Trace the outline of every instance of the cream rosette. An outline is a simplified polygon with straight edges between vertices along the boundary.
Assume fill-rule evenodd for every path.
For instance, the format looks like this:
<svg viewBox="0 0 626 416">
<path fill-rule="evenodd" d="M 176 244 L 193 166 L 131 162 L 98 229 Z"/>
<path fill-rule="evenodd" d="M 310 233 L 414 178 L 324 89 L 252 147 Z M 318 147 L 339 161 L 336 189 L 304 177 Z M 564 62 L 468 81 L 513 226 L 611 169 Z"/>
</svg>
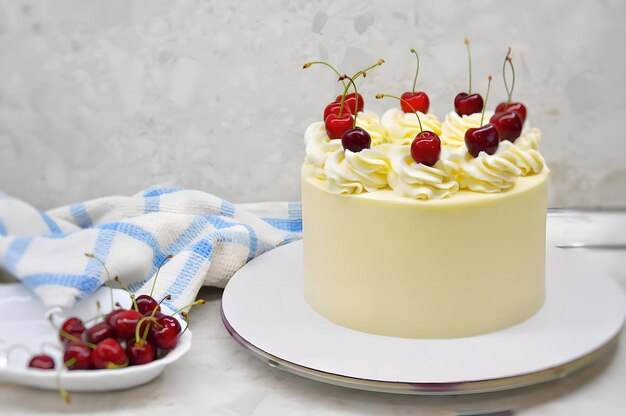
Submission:
<svg viewBox="0 0 626 416">
<path fill-rule="evenodd" d="M 447 159 L 447 155 L 442 154 L 443 157 L 432 167 L 419 163 L 415 162 L 410 153 L 410 146 L 398 146 L 390 152 L 391 168 L 388 177 L 389 186 L 399 195 L 416 199 L 440 199 L 445 198 L 457 192 L 459 188 L 459 184 L 455 178 L 455 171 L 459 168 L 457 164 Z"/>
<path fill-rule="evenodd" d="M 328 191 L 337 194 L 357 194 L 365 191 L 372 192 L 387 187 L 387 177 L 390 166 L 390 161 L 385 151 L 386 146 L 385 145 L 374 148 L 366 149 L 359 152 L 353 152 L 349 150 L 340 149 L 330 154 L 324 166 L 324 171 Z"/>
<path fill-rule="evenodd" d="M 387 137 L 387 133 L 382 125 L 380 120 L 377 114 L 373 112 L 367 111 L 363 111 L 358 113 L 356 121 L 356 126 L 360 127 L 366 130 L 370 135 L 372 141 L 371 144 L 372 147 L 377 146 L 388 141 Z"/>
<path fill-rule="evenodd" d="M 306 149 L 306 157 L 305 161 L 313 166 L 315 176 L 325 180 L 324 167 L 329 155 L 339 150 L 343 150 L 341 140 L 331 140 L 326 133 L 324 122 L 315 122 L 308 127 L 305 132 L 304 138 Z"/>
<path fill-rule="evenodd" d="M 386 131 L 391 142 L 402 144 L 410 144 L 421 131 L 419 122 L 415 113 L 405 113 L 401 108 L 394 108 L 385 112 L 381 119 L 381 123 Z M 424 131 L 431 131 L 440 136 L 442 130 L 442 126 L 438 119 L 433 115 L 429 113 L 425 114 L 418 112 L 422 126 Z"/>
<path fill-rule="evenodd" d="M 465 147 L 465 133 L 470 128 L 477 128 L 481 126 L 482 113 L 476 113 L 469 115 L 460 116 L 455 112 L 450 112 L 446 117 L 441 128 L 441 135 L 440 137 L 443 145 L 449 146 L 454 148 Z M 494 113 L 490 111 L 486 111 L 484 116 L 483 123 L 488 123 L 490 118 Z"/>
</svg>

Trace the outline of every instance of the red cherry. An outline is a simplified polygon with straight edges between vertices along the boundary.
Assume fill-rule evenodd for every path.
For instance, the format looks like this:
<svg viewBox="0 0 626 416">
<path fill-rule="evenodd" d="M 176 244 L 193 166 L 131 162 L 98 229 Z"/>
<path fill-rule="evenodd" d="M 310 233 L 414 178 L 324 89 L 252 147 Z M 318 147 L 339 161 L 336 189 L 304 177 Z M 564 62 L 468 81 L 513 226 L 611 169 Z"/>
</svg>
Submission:
<svg viewBox="0 0 626 416">
<path fill-rule="evenodd" d="M 483 151 L 490 155 L 494 154 L 498 148 L 500 138 L 496 126 L 490 122 L 481 127 L 468 129 L 465 134 L 465 140 L 466 146 L 469 152 L 473 157 L 477 157 L 481 151 Z"/>
<path fill-rule="evenodd" d="M 81 370 L 94 368 L 91 357 L 92 351 L 87 345 L 81 343 L 75 342 L 70 342 L 66 344 L 63 359 L 66 364 L 66 367 L 70 370 Z M 72 359 L 73 363 L 69 365 L 67 363 Z"/>
<path fill-rule="evenodd" d="M 340 139 L 344 133 L 348 130 L 352 128 L 353 124 L 353 115 L 344 113 L 340 118 L 338 115 L 330 114 L 325 121 L 325 127 L 327 134 L 331 140 Z"/>
<path fill-rule="evenodd" d="M 324 112 L 324 121 L 331 114 L 339 115 L 340 109 L 341 108 L 340 103 L 336 102 L 331 102 L 333 103 L 328 104 L 325 109 Z M 352 114 L 352 113 L 346 104 L 344 103 L 342 115 L 345 114 Z"/>
<path fill-rule="evenodd" d="M 125 340 L 129 340 L 135 338 L 135 333 L 136 327 L 139 321 L 143 318 L 142 314 L 134 310 L 129 310 L 119 314 L 114 327 L 116 337 Z"/>
<path fill-rule="evenodd" d="M 106 322 L 101 322 L 86 330 L 86 341 L 96 344 L 105 339 L 110 338 L 114 336 L 114 331 L 113 327 Z"/>
<path fill-rule="evenodd" d="M 73 337 L 80 339 L 82 338 L 82 335 L 85 329 L 83 322 L 77 317 L 73 317 L 68 319 L 63 323 L 59 332 L 59 337 L 61 342 L 65 343 L 71 340 L 62 333 L 66 333 Z"/>
<path fill-rule="evenodd" d="M 357 97 L 358 95 L 358 110 L 359 112 L 364 110 L 364 98 L 359 94 L 352 93 L 348 94 L 347 93 L 344 103 L 349 108 L 351 113 L 354 114 L 356 113 L 356 109 Z M 335 102 L 340 103 L 342 96 L 340 95 L 336 98 Z"/>
<path fill-rule="evenodd" d="M 428 131 L 423 131 L 417 135 L 411 145 L 411 157 L 417 162 L 432 167 L 439 159 L 441 151 L 441 140 L 434 132 Z"/>
<path fill-rule="evenodd" d="M 136 302 L 139 312 L 144 315 L 151 315 L 155 308 L 160 312 L 160 307 L 158 302 L 155 299 L 148 295 L 141 295 L 136 298 Z"/>
<path fill-rule="evenodd" d="M 500 112 L 491 117 L 490 122 L 496 126 L 501 140 L 508 140 L 513 142 L 520 136 L 523 125 L 523 119 L 518 113 L 511 111 L 507 111 L 505 112 Z"/>
<path fill-rule="evenodd" d="M 345 150 L 349 150 L 356 153 L 366 149 L 370 148 L 371 144 L 371 137 L 367 131 L 360 127 L 356 127 L 350 129 L 343 133 L 341 137 L 342 145 Z"/>
<path fill-rule="evenodd" d="M 98 369 L 113 368 L 128 365 L 128 358 L 124 350 L 118 341 L 112 338 L 107 338 L 98 344 L 95 350 L 93 350 L 92 357 L 94 367 Z"/>
<path fill-rule="evenodd" d="M 418 111 L 425 114 L 428 113 L 429 107 L 429 99 L 428 95 L 424 92 L 404 92 L 401 97 L 403 101 L 401 101 L 401 106 L 402 110 L 406 113 L 413 113 L 416 111 Z"/>
<path fill-rule="evenodd" d="M 521 116 L 523 123 L 527 116 L 527 110 L 524 104 L 517 102 L 513 102 L 509 104 L 505 102 L 501 102 L 496 108 L 496 113 L 511 111 L 517 113 Z"/>
<path fill-rule="evenodd" d="M 164 315 L 156 319 L 156 322 L 151 325 L 148 337 L 149 341 L 154 347 L 165 350 L 171 350 L 176 346 L 181 330 L 180 324 L 176 318 L 168 315 Z"/>
<path fill-rule="evenodd" d="M 115 309 L 107 314 L 105 318 L 105 322 L 107 322 L 111 327 L 115 327 L 115 324 L 120 314 L 126 311 L 125 309 Z"/>
<path fill-rule="evenodd" d="M 41 355 L 37 355 L 33 357 L 30 361 L 28 365 L 29 368 L 43 369 L 44 370 L 54 369 L 55 365 L 53 358 L 48 355 L 43 354 Z"/>
<path fill-rule="evenodd" d="M 457 94 L 454 100 L 454 105 L 456 113 L 460 116 L 473 114 L 481 112 L 483 108 L 483 98 L 477 93 L 470 95 L 464 92 Z"/>
<path fill-rule="evenodd" d="M 148 363 L 154 361 L 156 358 L 156 351 L 152 345 L 148 342 L 144 341 L 136 342 L 129 343 L 126 349 L 126 353 L 129 359 L 130 365 L 139 365 Z"/>
</svg>

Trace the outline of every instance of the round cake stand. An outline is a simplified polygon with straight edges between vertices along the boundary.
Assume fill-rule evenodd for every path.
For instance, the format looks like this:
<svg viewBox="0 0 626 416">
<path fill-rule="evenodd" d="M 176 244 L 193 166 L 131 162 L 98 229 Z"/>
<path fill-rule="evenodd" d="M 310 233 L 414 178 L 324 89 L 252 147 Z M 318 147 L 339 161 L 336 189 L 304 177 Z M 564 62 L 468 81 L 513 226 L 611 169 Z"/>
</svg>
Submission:
<svg viewBox="0 0 626 416">
<path fill-rule="evenodd" d="M 253 260 L 236 273 L 225 289 L 222 300 L 222 319 L 228 331 L 237 341 L 273 366 L 311 379 L 351 388 L 391 393 L 437 395 L 479 393 L 522 387 L 563 377 L 589 364 L 614 347 L 626 313 L 626 304 L 622 290 L 610 277 L 597 273 L 593 267 L 562 249 L 549 248 L 547 254 L 546 279 L 546 301 L 541 310 L 528 320 L 507 329 L 479 336 L 451 339 L 410 339 L 381 336 L 356 331 L 332 323 L 310 308 L 303 296 L 302 242 L 296 242 L 271 251 Z"/>
</svg>

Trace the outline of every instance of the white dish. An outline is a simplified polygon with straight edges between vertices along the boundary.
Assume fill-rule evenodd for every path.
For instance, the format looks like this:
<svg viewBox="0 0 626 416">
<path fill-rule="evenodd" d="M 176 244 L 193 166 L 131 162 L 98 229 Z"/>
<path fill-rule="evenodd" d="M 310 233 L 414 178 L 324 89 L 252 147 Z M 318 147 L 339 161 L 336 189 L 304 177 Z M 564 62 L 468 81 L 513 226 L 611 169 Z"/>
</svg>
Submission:
<svg viewBox="0 0 626 416">
<path fill-rule="evenodd" d="M 60 310 L 47 310 L 32 292 L 20 284 L 2 284 L 0 288 L 0 381 L 51 390 L 57 390 L 57 370 L 45 370 L 31 369 L 27 367 L 30 357 L 28 353 L 16 350 L 7 358 L 5 352 L 8 347 L 18 344 L 26 345 L 36 353 L 40 351 L 40 346 L 46 344 L 60 346 L 57 332 L 47 320 L 48 313 L 56 313 Z M 188 329 L 181 337 L 175 349 L 163 357 L 147 364 L 118 369 L 62 371 L 61 383 L 68 392 L 87 392 L 121 390 L 147 383 L 163 372 L 166 366 L 180 359 L 189 349 L 191 345 L 192 334 Z M 80 302 L 70 311 L 63 312 L 65 316 L 77 316 L 82 319 L 90 319 L 96 315 L 96 301 L 99 301 L 104 312 L 111 310 L 110 293 L 108 287 L 102 287 L 90 297 Z M 113 289 L 114 301 L 125 307 L 130 307 L 129 295 L 123 290 Z M 62 351 L 47 346 L 44 351 L 55 359 L 56 369 L 62 365 Z"/>
<path fill-rule="evenodd" d="M 551 247 L 547 253 L 546 285 L 547 299 L 541 310 L 527 321 L 501 331 L 468 338 L 433 340 L 394 338 L 363 333 L 342 327 L 327 320 L 310 308 L 303 297 L 302 256 L 302 242 L 296 242 L 262 255 L 237 272 L 226 287 L 222 300 L 223 320 L 228 330 L 242 344 L 273 365 L 304 376 L 331 383 L 362 389 L 417 394 L 453 394 L 497 390 L 531 384 L 564 376 L 597 358 L 621 330 L 626 312 L 624 295 L 620 287 L 609 277 L 598 273 L 592 264 L 581 262 L 574 253 Z"/>
</svg>

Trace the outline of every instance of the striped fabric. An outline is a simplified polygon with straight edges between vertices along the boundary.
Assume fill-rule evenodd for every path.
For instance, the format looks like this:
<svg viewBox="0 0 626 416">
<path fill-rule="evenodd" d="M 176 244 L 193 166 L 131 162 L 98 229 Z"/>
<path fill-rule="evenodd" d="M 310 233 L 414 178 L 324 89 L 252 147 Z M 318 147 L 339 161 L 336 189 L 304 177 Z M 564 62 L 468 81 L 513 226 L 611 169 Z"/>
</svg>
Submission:
<svg viewBox="0 0 626 416">
<path fill-rule="evenodd" d="M 302 229 L 301 203 L 285 203 L 233 204 L 207 193 L 177 188 L 154 187 L 130 197 L 115 196 L 102 198 L 43 212 L 22 201 L 0 193 L 0 266 L 34 291 L 46 305 L 68 307 L 93 292 L 107 281 L 107 274 L 97 259 L 86 257 L 83 253 L 92 253 L 105 262 L 112 278 L 117 275 L 136 294 L 149 293 L 158 267 L 168 254 L 173 256 L 162 268 L 156 283 L 154 295 L 157 300 L 169 294 L 172 299 L 164 303 L 173 310 L 192 302 L 203 285 L 224 287 L 230 277 L 249 260 L 273 248 L 300 238 Z"/>
</svg>

